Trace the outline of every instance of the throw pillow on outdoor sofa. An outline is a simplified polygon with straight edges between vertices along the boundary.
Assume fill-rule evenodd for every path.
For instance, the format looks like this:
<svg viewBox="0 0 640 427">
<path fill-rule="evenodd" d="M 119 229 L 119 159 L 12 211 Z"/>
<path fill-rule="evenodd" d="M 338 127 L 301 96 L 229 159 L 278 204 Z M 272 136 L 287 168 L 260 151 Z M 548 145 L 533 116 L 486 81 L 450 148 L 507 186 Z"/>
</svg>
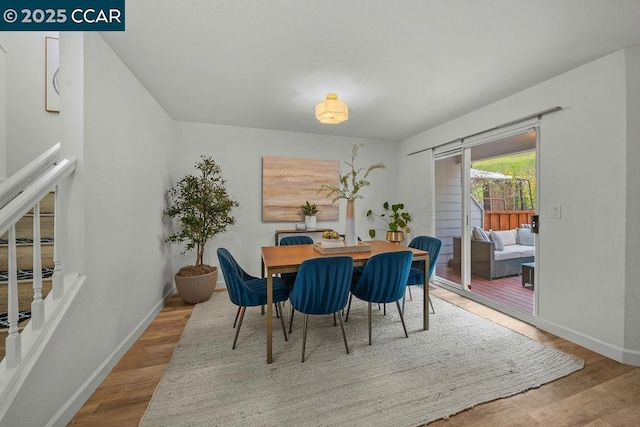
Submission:
<svg viewBox="0 0 640 427">
<path fill-rule="evenodd" d="M 492 231 L 491 234 L 491 239 L 494 243 L 494 249 L 498 251 L 503 251 L 504 249 L 504 243 L 502 239 L 501 235 L 497 234 L 497 232 Z"/>
<path fill-rule="evenodd" d="M 504 246 L 508 246 L 517 244 L 517 234 L 516 229 L 512 229 L 510 230 L 506 230 L 496 231 L 492 232 L 496 235 L 499 235 L 502 239 Z"/>
<path fill-rule="evenodd" d="M 479 241 L 490 242 L 491 240 L 488 234 L 480 227 L 475 227 L 473 228 L 472 233 L 472 238 L 475 240 Z"/>
<path fill-rule="evenodd" d="M 533 246 L 535 245 L 535 241 L 533 233 L 532 233 L 530 227 L 529 229 L 525 228 L 520 228 L 518 229 L 517 230 L 517 243 L 521 245 L 529 246 Z"/>
</svg>

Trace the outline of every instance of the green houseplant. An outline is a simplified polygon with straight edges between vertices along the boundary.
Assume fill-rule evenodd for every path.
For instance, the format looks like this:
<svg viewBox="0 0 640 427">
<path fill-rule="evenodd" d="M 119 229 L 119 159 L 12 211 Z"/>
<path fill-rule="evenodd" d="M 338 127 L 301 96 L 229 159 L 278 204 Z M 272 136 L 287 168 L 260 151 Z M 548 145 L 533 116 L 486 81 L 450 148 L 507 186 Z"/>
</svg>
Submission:
<svg viewBox="0 0 640 427">
<path fill-rule="evenodd" d="M 351 162 L 344 162 L 349 168 L 348 172 L 339 174 L 339 185 L 327 184 L 323 184 L 318 192 L 326 192 L 326 197 L 332 197 L 332 204 L 341 199 L 347 200 L 345 240 L 345 245 L 350 246 L 357 245 L 357 239 L 355 227 L 355 215 L 354 200 L 363 198 L 358 192 L 363 188 L 370 185 L 368 177 L 371 172 L 377 169 L 384 169 L 387 167 L 381 162 L 375 163 L 366 168 L 360 168 L 356 167 L 355 162 L 357 156 L 358 148 L 365 144 L 353 144 L 352 149 Z"/>
<path fill-rule="evenodd" d="M 305 204 L 301 205 L 301 209 L 304 216 L 305 224 L 305 229 L 311 229 L 309 230 L 315 229 L 317 220 L 316 219 L 316 215 L 318 212 L 317 204 L 312 204 L 307 200 Z"/>
<path fill-rule="evenodd" d="M 384 202 L 383 206 L 384 212 L 380 214 L 373 213 L 372 210 L 368 210 L 366 216 L 369 217 L 373 216 L 386 224 L 386 236 L 387 240 L 396 243 L 402 242 L 404 239 L 404 233 L 410 233 L 411 230 L 408 224 L 411 220 L 411 216 L 408 212 L 404 211 L 404 203 L 389 205 L 389 202 Z M 369 237 L 374 238 L 376 234 L 376 229 L 369 229 Z"/>
<path fill-rule="evenodd" d="M 204 264 L 204 255 L 207 242 L 220 233 L 226 232 L 228 226 L 235 224 L 235 219 L 231 214 L 232 209 L 238 206 L 237 202 L 230 197 L 225 186 L 226 181 L 221 177 L 221 170 L 212 157 L 202 155 L 201 160 L 194 164 L 199 173 L 192 175 L 186 175 L 168 191 L 169 205 L 163 213 L 180 223 L 180 229 L 166 238 L 166 242 L 181 244 L 185 244 L 182 254 L 195 249 L 196 255 L 196 264 L 183 267 L 175 274 L 176 288 L 183 299 L 188 303 L 202 302 L 208 299 L 215 288 L 217 277 L 217 267 Z"/>
</svg>

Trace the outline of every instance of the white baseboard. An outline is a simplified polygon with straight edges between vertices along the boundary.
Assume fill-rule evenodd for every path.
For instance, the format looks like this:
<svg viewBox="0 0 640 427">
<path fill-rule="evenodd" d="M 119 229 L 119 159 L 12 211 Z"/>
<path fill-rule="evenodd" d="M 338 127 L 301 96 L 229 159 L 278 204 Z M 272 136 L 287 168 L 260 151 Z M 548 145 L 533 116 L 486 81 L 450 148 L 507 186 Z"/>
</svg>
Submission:
<svg viewBox="0 0 640 427">
<path fill-rule="evenodd" d="M 640 366 L 640 351 L 625 349 L 623 353 L 622 363 L 631 365 L 636 366 Z"/>
<path fill-rule="evenodd" d="M 514 310 L 499 305 L 487 299 L 470 292 L 463 292 L 458 289 L 443 282 L 435 282 L 438 286 L 495 309 L 513 317 L 531 324 L 540 329 L 577 344 L 595 352 L 622 363 L 640 367 L 640 351 L 630 350 L 589 336 L 579 332 L 545 320 L 538 317 L 533 317 L 519 313 Z"/>
<path fill-rule="evenodd" d="M 121 358 L 138 339 L 162 309 L 167 301 L 175 294 L 175 288 L 171 288 L 144 318 L 139 323 L 121 343 L 82 385 L 66 403 L 45 426 L 49 427 L 66 426 L 98 387 Z"/>
<path fill-rule="evenodd" d="M 623 347 L 583 334 L 579 332 L 545 320 L 538 318 L 535 323 L 538 328 L 589 349 L 621 363 L 637 366 L 640 366 L 640 352 L 633 350 L 626 349 Z"/>
</svg>

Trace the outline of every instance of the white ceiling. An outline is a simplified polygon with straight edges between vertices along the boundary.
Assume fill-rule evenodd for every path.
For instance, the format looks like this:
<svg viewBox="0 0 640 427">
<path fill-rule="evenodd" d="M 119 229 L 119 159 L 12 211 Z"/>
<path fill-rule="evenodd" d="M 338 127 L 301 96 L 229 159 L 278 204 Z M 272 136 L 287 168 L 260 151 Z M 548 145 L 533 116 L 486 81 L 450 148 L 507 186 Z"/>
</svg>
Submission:
<svg viewBox="0 0 640 427">
<path fill-rule="evenodd" d="M 218 124 L 370 138 L 397 141 L 416 134 L 619 49 L 640 43 L 640 0 L 199 0 L 126 0 L 126 32 L 101 33 L 104 38 L 173 119 Z M 334 91 L 349 104 L 350 120 L 338 125 L 321 125 L 314 117 L 314 105 Z"/>
</svg>

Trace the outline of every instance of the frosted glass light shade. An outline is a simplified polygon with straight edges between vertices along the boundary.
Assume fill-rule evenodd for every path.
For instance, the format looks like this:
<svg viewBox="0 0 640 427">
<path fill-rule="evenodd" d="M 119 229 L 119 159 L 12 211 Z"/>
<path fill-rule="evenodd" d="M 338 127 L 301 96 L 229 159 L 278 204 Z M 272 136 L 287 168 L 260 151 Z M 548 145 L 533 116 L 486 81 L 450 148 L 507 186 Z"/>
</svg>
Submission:
<svg viewBox="0 0 640 427">
<path fill-rule="evenodd" d="M 338 124 L 347 120 L 348 118 L 348 105 L 343 101 L 337 99 L 337 95 L 331 92 L 324 101 L 316 105 L 315 110 L 317 120 L 324 124 Z"/>
</svg>

